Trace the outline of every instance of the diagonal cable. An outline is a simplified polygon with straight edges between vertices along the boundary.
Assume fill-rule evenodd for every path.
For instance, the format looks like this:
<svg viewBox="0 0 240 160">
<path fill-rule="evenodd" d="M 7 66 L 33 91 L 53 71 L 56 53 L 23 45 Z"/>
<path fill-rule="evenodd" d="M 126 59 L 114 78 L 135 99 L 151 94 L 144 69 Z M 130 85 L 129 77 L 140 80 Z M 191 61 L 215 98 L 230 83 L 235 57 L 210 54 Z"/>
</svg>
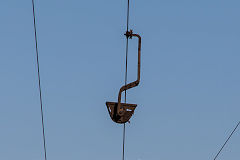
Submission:
<svg viewBox="0 0 240 160">
<path fill-rule="evenodd" d="M 234 129 L 231 133 L 230 135 L 222 146 L 220 150 L 218 152 L 214 158 L 214 160 L 216 160 L 219 155 L 222 151 L 223 149 L 230 139 L 240 124 L 240 120 Z"/>
<path fill-rule="evenodd" d="M 34 0 L 32 0 L 33 17 L 34 22 L 34 26 L 35 40 L 36 57 L 37 64 L 38 80 L 39 94 L 40 102 L 41 114 L 42 130 L 43 138 L 44 150 L 44 154 L 45 160 L 47 160 L 46 145 L 45 131 L 44 124 L 43 106 L 42 97 L 42 93 L 41 84 L 40 73 L 39 56 L 38 48 L 37 33 L 36 23 L 35 8 Z"/>
</svg>

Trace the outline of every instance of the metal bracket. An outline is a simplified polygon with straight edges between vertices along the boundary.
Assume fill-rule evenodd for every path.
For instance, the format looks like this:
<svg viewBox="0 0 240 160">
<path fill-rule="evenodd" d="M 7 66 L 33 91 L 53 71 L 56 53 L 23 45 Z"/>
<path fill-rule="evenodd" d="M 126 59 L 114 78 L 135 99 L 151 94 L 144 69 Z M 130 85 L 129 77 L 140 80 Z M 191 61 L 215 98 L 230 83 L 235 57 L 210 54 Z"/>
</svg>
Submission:
<svg viewBox="0 0 240 160">
<path fill-rule="evenodd" d="M 132 39 L 133 31 L 131 29 L 130 31 L 126 31 L 126 33 L 124 35 L 128 38 Z"/>
</svg>

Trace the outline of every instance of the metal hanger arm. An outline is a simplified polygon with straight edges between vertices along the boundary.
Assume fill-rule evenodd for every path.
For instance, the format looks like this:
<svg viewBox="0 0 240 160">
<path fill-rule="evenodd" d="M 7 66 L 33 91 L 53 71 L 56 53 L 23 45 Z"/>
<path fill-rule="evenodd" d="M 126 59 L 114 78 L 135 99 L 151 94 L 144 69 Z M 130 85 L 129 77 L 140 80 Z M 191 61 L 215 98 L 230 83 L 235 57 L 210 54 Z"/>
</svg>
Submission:
<svg viewBox="0 0 240 160">
<path fill-rule="evenodd" d="M 128 32 L 125 34 L 126 36 L 131 38 L 133 37 L 137 37 L 138 39 L 138 67 L 137 76 L 137 80 L 121 87 L 119 91 L 118 98 L 118 109 L 119 113 L 121 110 L 120 108 L 121 104 L 120 106 L 121 100 L 121 96 L 123 91 L 130 89 L 139 85 L 140 81 L 140 75 L 141 59 L 141 36 L 137 34 L 132 34 L 132 31 Z"/>
</svg>

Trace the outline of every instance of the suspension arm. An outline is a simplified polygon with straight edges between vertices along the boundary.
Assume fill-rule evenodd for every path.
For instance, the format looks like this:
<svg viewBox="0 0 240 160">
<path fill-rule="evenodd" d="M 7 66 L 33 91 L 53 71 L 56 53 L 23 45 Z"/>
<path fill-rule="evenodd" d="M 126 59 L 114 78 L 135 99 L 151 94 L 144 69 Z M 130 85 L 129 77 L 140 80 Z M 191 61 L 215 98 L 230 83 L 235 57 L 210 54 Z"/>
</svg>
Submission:
<svg viewBox="0 0 240 160">
<path fill-rule="evenodd" d="M 132 31 L 132 29 L 129 33 L 128 30 L 125 35 L 131 39 L 133 38 L 131 37 L 137 37 L 138 39 L 138 65 L 137 69 L 138 67 L 137 74 L 137 80 L 121 87 L 119 91 L 118 98 L 118 110 L 119 112 L 122 111 L 122 108 L 120 108 L 121 104 L 120 106 L 121 102 L 121 98 L 122 92 L 132 88 L 138 86 L 140 82 L 140 69 L 141 65 L 140 67 L 141 63 L 141 36 L 137 34 L 133 34 Z"/>
</svg>

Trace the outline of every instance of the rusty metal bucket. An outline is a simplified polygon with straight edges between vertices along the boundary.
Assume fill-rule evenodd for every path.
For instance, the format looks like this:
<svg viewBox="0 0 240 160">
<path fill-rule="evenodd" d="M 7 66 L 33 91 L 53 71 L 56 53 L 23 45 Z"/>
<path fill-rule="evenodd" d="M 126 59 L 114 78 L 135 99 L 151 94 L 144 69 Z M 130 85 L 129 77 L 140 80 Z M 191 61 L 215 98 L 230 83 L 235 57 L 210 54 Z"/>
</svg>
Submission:
<svg viewBox="0 0 240 160">
<path fill-rule="evenodd" d="M 121 87 L 119 91 L 118 98 L 118 102 L 106 102 L 107 108 L 110 116 L 113 121 L 117 123 L 124 123 L 129 122 L 130 119 L 134 113 L 134 111 L 137 106 L 137 104 L 135 104 L 121 103 L 121 94 L 125 91 L 134 87 L 138 86 L 140 82 L 140 73 L 141 55 L 141 36 L 137 34 L 133 34 L 132 30 L 129 31 L 131 32 L 127 31 L 125 35 L 131 39 L 133 37 L 137 37 L 138 39 L 138 59 L 137 80 L 130 83 Z"/>
<path fill-rule="evenodd" d="M 119 108 L 120 108 L 123 110 L 118 113 L 117 108 L 118 108 L 118 104 L 117 102 L 106 102 L 107 108 L 110 116 L 113 121 L 117 123 L 124 123 L 129 122 L 130 119 L 134 113 L 134 111 L 137 106 L 137 104 L 130 104 L 124 103 L 120 103 L 120 107 Z"/>
</svg>

